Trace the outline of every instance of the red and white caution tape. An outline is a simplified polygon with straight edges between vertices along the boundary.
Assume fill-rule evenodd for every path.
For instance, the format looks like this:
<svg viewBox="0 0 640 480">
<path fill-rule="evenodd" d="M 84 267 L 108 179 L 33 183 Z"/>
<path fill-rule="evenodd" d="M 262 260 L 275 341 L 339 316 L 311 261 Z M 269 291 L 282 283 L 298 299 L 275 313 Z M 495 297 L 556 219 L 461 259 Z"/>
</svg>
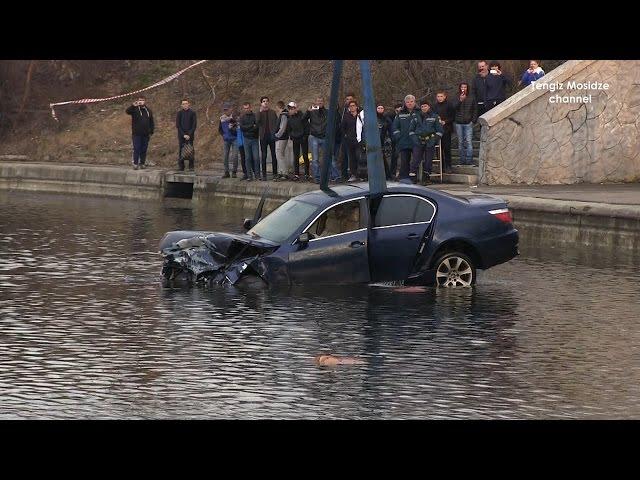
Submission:
<svg viewBox="0 0 640 480">
<path fill-rule="evenodd" d="M 73 104 L 96 103 L 125 97 L 137 94 L 138 93 L 152 89 L 167 83 L 175 79 L 188 70 L 209 60 L 201 60 L 181 70 L 162 80 L 142 89 L 120 95 L 97 99 L 83 99 L 54 103 L 50 103 L 51 113 L 53 118 L 58 121 L 57 116 L 56 118 L 54 107 L 60 105 Z"/>
</svg>

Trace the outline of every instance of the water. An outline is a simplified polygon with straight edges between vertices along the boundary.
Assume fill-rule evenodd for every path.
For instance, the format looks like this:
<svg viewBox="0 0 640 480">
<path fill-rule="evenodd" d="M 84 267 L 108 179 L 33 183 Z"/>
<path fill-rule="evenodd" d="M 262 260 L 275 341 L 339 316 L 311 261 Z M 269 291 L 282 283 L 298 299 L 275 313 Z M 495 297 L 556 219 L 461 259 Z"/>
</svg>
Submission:
<svg viewBox="0 0 640 480">
<path fill-rule="evenodd" d="M 640 335 L 638 297 L 640 259 L 586 248 L 573 249 L 523 245 L 521 257 L 480 274 L 477 288 L 410 293 L 382 287 L 312 287 L 273 290 L 230 287 L 163 289 L 158 281 L 161 259 L 155 248 L 164 231 L 178 229 L 241 230 L 241 220 L 252 212 L 222 212 L 204 207 L 188 208 L 189 201 L 148 202 L 0 191 L 0 419 L 29 418 L 235 418 L 410 419 L 489 418 L 541 419 L 568 418 L 640 418 Z M 312 359 L 322 353 L 361 357 L 365 364 L 318 368 Z"/>
</svg>

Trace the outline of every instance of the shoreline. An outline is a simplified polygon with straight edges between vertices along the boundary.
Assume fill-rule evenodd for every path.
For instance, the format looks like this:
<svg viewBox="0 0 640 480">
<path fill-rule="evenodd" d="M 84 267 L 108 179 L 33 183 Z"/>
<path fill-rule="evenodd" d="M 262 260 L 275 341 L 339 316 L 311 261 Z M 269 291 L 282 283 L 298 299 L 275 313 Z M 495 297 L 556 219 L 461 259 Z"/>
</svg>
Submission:
<svg viewBox="0 0 640 480">
<path fill-rule="evenodd" d="M 168 196 L 191 198 L 191 204 L 203 202 L 228 208 L 254 209 L 267 186 L 270 190 L 264 207 L 269 211 L 293 196 L 319 188 L 317 184 L 282 181 L 244 182 L 237 179 L 222 179 L 219 171 L 203 170 L 193 174 L 185 174 L 156 167 L 138 170 L 122 166 L 106 166 L 16 161 L 0 161 L 0 189 L 7 191 L 27 191 L 152 200 L 161 200 Z M 640 184 L 585 185 L 506 187 L 479 187 L 457 184 L 435 184 L 430 187 L 455 195 L 491 194 L 504 199 L 512 211 L 516 227 L 527 242 L 533 241 L 566 244 L 595 245 L 640 253 Z"/>
</svg>

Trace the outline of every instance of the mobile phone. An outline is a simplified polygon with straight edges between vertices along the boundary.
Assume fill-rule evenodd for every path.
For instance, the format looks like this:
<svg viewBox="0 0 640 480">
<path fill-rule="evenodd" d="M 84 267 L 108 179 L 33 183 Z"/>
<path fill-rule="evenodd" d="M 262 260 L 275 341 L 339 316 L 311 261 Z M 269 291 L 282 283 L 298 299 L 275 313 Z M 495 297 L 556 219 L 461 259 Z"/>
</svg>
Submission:
<svg viewBox="0 0 640 480">
<path fill-rule="evenodd" d="M 497 74 L 497 70 L 493 69 L 491 69 L 490 72 L 492 74 Z"/>
</svg>

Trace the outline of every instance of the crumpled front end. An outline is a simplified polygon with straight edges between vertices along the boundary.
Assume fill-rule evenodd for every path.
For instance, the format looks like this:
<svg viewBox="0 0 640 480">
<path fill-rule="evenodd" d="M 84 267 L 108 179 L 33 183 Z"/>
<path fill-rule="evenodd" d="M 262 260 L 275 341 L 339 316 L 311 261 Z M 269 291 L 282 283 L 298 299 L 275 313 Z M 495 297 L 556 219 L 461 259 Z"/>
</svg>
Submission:
<svg viewBox="0 0 640 480">
<path fill-rule="evenodd" d="M 215 233 L 200 234 L 182 239 L 161 249 L 164 260 L 162 271 L 163 278 L 170 282 L 185 282 L 191 284 L 229 284 L 234 285 L 245 279 L 260 279 L 267 285 L 287 279 L 286 263 L 282 259 L 270 255 L 280 246 L 262 239 L 258 240 L 245 235 L 239 235 Z"/>
</svg>

